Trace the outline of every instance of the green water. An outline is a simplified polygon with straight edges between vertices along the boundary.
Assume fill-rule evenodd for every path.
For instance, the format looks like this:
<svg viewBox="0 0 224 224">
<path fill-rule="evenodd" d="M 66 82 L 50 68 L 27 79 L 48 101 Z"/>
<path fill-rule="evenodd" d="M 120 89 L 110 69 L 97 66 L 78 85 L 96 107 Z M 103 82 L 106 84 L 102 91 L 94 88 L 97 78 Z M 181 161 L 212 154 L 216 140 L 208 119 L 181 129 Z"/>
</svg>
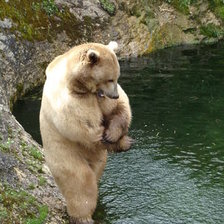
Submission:
<svg viewBox="0 0 224 224">
<path fill-rule="evenodd" d="M 189 47 L 181 47 L 164 50 L 151 55 L 147 57 L 121 62 L 122 73 L 120 83 L 129 95 L 133 113 L 133 122 L 130 134 L 136 139 L 136 143 L 130 152 L 110 155 L 105 172 L 100 183 L 100 191 L 99 204 L 94 217 L 102 223 L 115 224 L 161 224 L 209 223 L 219 224 L 224 223 L 224 42 L 213 46 Z M 32 135 L 35 139 L 39 140 L 38 116 L 40 101 L 27 99 L 17 103 L 14 113 L 17 118 Z M 32 117 L 26 115 L 30 110 Z"/>
</svg>

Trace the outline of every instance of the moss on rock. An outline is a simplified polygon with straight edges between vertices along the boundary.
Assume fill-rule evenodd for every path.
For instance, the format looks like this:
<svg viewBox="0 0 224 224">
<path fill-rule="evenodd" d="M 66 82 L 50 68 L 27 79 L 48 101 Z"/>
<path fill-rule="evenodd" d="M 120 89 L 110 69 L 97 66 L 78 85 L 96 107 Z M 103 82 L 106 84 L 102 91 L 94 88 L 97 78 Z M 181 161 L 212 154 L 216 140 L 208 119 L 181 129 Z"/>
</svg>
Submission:
<svg viewBox="0 0 224 224">
<path fill-rule="evenodd" d="M 13 223 L 40 224 L 44 223 L 47 217 L 48 213 L 48 208 L 47 206 L 40 203 L 38 201 L 35 197 L 31 195 L 24 190 L 15 190 L 6 184 L 4 184 L 0 183 L 0 223 L 3 224 Z"/>
<path fill-rule="evenodd" d="M 159 30 L 155 30 L 157 31 L 153 34 L 148 50 L 147 49 L 146 53 L 149 53 L 156 50 L 157 49 L 161 49 L 167 47 L 168 47 L 179 44 L 183 41 L 182 33 L 181 29 L 177 26 L 173 24 L 164 24 Z"/>
<path fill-rule="evenodd" d="M 223 36 L 224 34 L 224 30 L 220 28 L 220 27 L 213 24 L 210 24 L 202 26 L 201 25 L 200 30 L 201 34 L 209 38 L 219 38 Z"/>
<path fill-rule="evenodd" d="M 65 6 L 59 9 L 53 0 L 44 0 L 40 1 L 36 0 L 28 1 L 30 0 L 16 0 L 12 1 L 0 1 L 0 19 L 8 18 L 12 20 L 14 24 L 11 29 L 17 36 L 17 37 L 32 41 L 38 40 L 39 41 L 45 40 L 52 41 L 58 33 L 59 33 L 64 29 L 69 37 L 70 35 L 73 39 L 81 37 L 83 35 L 78 28 L 84 24 L 77 20 L 74 15 L 70 13 L 69 9 Z"/>
<path fill-rule="evenodd" d="M 189 8 L 190 5 L 196 1 L 194 0 L 166 0 L 164 1 L 170 4 L 179 11 L 185 14 L 189 14 L 190 13 Z"/>
<path fill-rule="evenodd" d="M 115 15 L 116 11 L 116 8 L 114 3 L 109 0 L 99 0 L 100 2 L 101 7 L 110 15 L 112 16 Z"/>
</svg>

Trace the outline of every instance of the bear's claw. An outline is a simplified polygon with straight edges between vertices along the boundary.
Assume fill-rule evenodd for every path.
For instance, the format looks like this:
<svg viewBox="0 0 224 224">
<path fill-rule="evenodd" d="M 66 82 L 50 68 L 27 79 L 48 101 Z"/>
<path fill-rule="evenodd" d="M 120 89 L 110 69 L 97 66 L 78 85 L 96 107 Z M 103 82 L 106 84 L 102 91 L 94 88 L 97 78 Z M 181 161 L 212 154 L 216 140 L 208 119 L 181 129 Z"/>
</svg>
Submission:
<svg viewBox="0 0 224 224">
<path fill-rule="evenodd" d="M 103 136 L 103 137 L 107 142 L 112 144 L 117 142 L 120 138 L 122 134 L 122 131 L 120 129 L 116 129 L 111 126 L 112 127 L 108 127 L 110 128 L 106 130 Z"/>
<path fill-rule="evenodd" d="M 103 142 L 101 143 L 109 144 L 113 144 L 117 142 L 112 141 L 107 138 L 105 133 L 104 133 L 101 141 Z"/>
</svg>

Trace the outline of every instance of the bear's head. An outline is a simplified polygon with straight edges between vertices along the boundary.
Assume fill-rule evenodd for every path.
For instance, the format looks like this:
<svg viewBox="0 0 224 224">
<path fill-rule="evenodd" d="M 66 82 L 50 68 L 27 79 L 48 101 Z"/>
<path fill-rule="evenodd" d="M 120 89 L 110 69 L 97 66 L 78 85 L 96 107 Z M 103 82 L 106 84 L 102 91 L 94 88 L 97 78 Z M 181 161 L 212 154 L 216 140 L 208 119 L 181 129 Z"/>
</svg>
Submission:
<svg viewBox="0 0 224 224">
<path fill-rule="evenodd" d="M 67 57 L 68 61 L 67 60 L 66 78 L 67 86 L 71 92 L 78 94 L 86 94 L 90 93 L 97 94 L 101 97 L 105 95 L 106 96 L 113 99 L 117 99 L 119 97 L 117 89 L 117 82 L 120 75 L 120 67 L 116 56 L 114 51 L 117 46 L 116 42 L 112 42 L 108 45 L 105 45 L 94 43 L 80 45 L 71 49 L 68 53 Z"/>
</svg>

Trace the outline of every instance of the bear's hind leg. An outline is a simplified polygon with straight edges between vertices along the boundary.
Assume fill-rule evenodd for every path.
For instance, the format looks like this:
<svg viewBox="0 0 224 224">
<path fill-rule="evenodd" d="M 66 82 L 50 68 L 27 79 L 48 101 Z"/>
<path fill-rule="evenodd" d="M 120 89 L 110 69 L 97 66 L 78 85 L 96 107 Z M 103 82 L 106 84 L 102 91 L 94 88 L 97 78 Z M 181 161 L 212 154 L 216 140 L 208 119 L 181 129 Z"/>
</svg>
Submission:
<svg viewBox="0 0 224 224">
<path fill-rule="evenodd" d="M 69 181 L 71 182 L 75 182 L 72 184 L 73 188 L 64 192 L 64 195 L 67 205 L 68 214 L 76 221 L 75 223 L 85 224 L 89 224 L 93 223 L 92 216 L 95 210 L 97 202 L 97 198 L 98 192 L 97 187 L 97 183 L 95 175 L 92 171 L 93 170 L 89 170 L 88 173 L 84 174 L 83 179 L 85 180 L 74 180 L 77 178 L 71 179 L 74 179 Z M 80 181 L 80 183 L 77 182 Z"/>
<path fill-rule="evenodd" d="M 47 163 L 53 175 L 58 186 L 66 201 L 67 206 L 67 210 L 69 215 L 73 221 L 73 223 L 86 224 L 93 224 L 92 216 L 94 212 L 96 207 L 98 194 L 97 179 L 95 174 L 85 159 L 81 157 L 78 153 L 76 154 L 75 149 L 71 149 L 65 148 L 57 154 L 55 151 L 58 151 L 58 148 L 54 148 L 54 155 L 52 153 L 50 158 L 54 157 L 54 159 L 49 159 L 50 155 L 46 156 Z M 60 155 L 56 157 L 55 155 Z"/>
</svg>

